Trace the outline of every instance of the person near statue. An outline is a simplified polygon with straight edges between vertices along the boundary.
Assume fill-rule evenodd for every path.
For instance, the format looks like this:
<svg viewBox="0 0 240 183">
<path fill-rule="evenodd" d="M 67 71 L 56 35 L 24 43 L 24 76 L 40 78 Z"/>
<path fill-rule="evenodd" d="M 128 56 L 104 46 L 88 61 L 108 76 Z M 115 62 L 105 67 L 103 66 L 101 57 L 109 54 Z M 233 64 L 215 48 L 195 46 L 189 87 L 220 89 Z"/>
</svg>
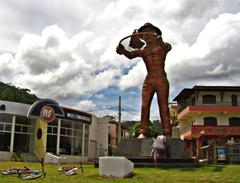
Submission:
<svg viewBox="0 0 240 183">
<path fill-rule="evenodd" d="M 142 48 L 131 51 L 126 50 L 120 43 L 115 51 L 120 55 L 122 54 L 128 58 L 131 59 L 138 57 L 142 57 L 146 67 L 147 71 L 147 75 L 143 84 L 142 91 L 142 96 L 141 119 L 141 129 L 143 129 L 143 135 L 146 136 L 147 123 L 148 123 L 150 115 L 150 108 L 153 97 L 156 91 L 160 115 L 162 124 L 162 128 L 164 133 L 167 137 L 171 137 L 171 131 L 169 110 L 168 106 L 169 88 L 169 84 L 166 73 L 164 69 L 165 65 L 165 61 L 167 53 L 171 50 L 171 46 L 168 42 L 163 42 L 162 38 L 162 34 L 161 30 L 150 23 L 146 23 L 138 29 L 138 33 L 143 33 L 141 37 L 146 43 L 146 46 L 143 46 Z M 158 35 L 156 36 L 152 36 L 149 34 L 143 34 L 145 33 L 152 33 L 152 35 Z M 135 30 L 132 35 L 136 33 Z"/>
<path fill-rule="evenodd" d="M 154 159 L 154 162 L 157 163 L 157 158 L 162 157 L 166 158 L 166 145 L 167 141 L 166 140 L 166 136 L 164 135 L 158 135 L 156 132 L 153 137 L 153 141 L 151 155 Z"/>
</svg>

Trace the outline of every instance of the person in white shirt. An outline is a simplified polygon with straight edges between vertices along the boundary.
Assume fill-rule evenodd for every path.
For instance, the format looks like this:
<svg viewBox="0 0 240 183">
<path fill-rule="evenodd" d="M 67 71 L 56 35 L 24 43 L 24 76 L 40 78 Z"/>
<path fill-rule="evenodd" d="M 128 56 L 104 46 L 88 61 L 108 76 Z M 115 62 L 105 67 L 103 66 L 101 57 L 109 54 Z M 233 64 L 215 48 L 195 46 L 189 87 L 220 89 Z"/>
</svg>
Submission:
<svg viewBox="0 0 240 183">
<path fill-rule="evenodd" d="M 157 162 L 157 158 L 160 157 L 165 157 L 166 145 L 166 136 L 164 135 L 159 135 L 156 133 L 155 133 L 153 138 L 153 142 L 152 147 L 151 156 L 155 157 L 154 158 L 154 162 Z"/>
</svg>

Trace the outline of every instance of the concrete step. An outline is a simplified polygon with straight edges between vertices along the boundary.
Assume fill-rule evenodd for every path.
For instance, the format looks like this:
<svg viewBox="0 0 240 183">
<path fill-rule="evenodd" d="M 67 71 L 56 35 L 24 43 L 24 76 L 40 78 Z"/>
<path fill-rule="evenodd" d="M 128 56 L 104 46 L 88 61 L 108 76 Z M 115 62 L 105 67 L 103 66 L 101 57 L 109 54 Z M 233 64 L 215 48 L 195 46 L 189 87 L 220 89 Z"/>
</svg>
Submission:
<svg viewBox="0 0 240 183">
<path fill-rule="evenodd" d="M 10 152 L 0 151 L 0 161 L 11 161 L 14 154 L 15 153 Z"/>
<path fill-rule="evenodd" d="M 201 166 L 199 165 L 201 164 L 187 163 L 134 163 L 134 167 L 141 168 L 147 168 L 145 167 L 152 168 L 193 168 Z"/>
<path fill-rule="evenodd" d="M 176 163 L 174 164 L 179 163 L 196 163 L 197 160 L 196 160 L 192 158 L 177 159 L 165 158 L 158 158 L 157 161 L 159 163 L 171 163 L 169 164 L 173 163 L 172 164 Z M 154 161 L 155 160 L 151 157 L 129 157 L 131 158 L 127 158 L 131 161 L 135 163 L 153 163 Z"/>
<path fill-rule="evenodd" d="M 199 161 L 195 159 L 191 158 L 185 159 L 187 158 L 181 159 L 175 159 L 163 158 L 159 158 L 157 159 L 157 163 L 154 162 L 153 158 L 147 157 L 131 157 L 127 159 L 134 163 L 134 167 L 140 167 L 138 168 L 145 167 L 160 168 L 158 167 L 167 168 L 190 168 L 199 167 L 200 165 Z M 99 163 L 97 159 L 94 164 L 95 168 L 99 166 Z"/>
<path fill-rule="evenodd" d="M 32 153 L 21 153 L 20 155 L 22 160 L 25 162 L 40 162 L 36 156 Z"/>
</svg>

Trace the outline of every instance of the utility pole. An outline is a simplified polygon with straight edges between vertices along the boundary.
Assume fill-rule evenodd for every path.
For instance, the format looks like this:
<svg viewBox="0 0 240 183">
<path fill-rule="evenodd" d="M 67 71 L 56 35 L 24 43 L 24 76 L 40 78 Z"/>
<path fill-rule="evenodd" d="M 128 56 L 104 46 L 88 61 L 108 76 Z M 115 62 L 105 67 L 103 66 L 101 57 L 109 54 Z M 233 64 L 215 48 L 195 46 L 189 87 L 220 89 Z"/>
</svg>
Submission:
<svg viewBox="0 0 240 183">
<path fill-rule="evenodd" d="M 119 119 L 118 124 L 119 122 L 118 129 L 118 145 L 120 143 L 121 137 L 121 96 L 119 96 L 119 106 L 118 109 L 119 107 L 118 121 Z"/>
</svg>

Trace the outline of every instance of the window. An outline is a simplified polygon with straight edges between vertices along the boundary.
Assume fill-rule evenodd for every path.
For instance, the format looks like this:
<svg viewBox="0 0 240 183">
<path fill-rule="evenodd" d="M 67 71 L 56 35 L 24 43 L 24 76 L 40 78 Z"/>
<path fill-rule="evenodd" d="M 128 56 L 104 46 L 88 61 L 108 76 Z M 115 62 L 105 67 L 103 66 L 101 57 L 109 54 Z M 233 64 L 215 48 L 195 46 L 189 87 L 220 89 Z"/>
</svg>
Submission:
<svg viewBox="0 0 240 183">
<path fill-rule="evenodd" d="M 87 155 L 88 147 L 88 138 L 86 139 L 85 140 L 84 144 L 85 142 L 84 148 L 85 148 L 84 152 L 82 152 L 83 146 L 83 124 L 79 122 L 67 120 L 63 120 L 61 121 L 60 136 L 60 154 L 75 155 L 83 155 L 83 153 Z M 87 136 L 89 131 L 88 128 L 85 130 L 85 134 L 87 134 Z"/>
<path fill-rule="evenodd" d="M 25 134 L 34 133 L 29 129 L 33 126 L 30 125 L 32 124 L 31 119 L 25 118 L 27 117 L 20 116 L 16 116 L 16 120 L 15 131 L 16 133 Z"/>
<path fill-rule="evenodd" d="M 60 130 L 60 134 L 62 135 L 66 135 L 66 129 L 62 128 Z"/>
<path fill-rule="evenodd" d="M 0 131 L 3 131 L 4 129 L 4 124 L 2 123 L 0 123 Z"/>
<path fill-rule="evenodd" d="M 58 128 L 57 127 L 53 127 L 52 131 L 53 129 L 53 134 L 57 134 L 58 130 Z"/>
<path fill-rule="evenodd" d="M 15 132 L 21 132 L 21 126 L 19 125 L 15 125 Z"/>
<path fill-rule="evenodd" d="M 195 105 L 196 103 L 195 97 L 194 96 L 191 100 L 191 105 Z"/>
<path fill-rule="evenodd" d="M 1 113 L 0 116 L 0 120 L 1 122 L 12 123 L 12 117 L 14 116 L 7 114 Z"/>
<path fill-rule="evenodd" d="M 52 127 L 50 126 L 48 126 L 47 134 L 48 132 L 48 134 L 52 134 Z"/>
<path fill-rule="evenodd" d="M 56 153 L 57 145 L 57 140 L 58 124 L 58 120 L 56 119 L 52 121 L 53 122 L 48 123 L 47 140 L 47 152 L 49 152 Z M 66 130 L 65 132 L 65 129 L 61 129 L 61 133 L 62 131 L 65 135 Z"/>
<path fill-rule="evenodd" d="M 31 120 L 26 117 L 20 116 L 16 116 L 16 124 L 25 125 L 31 125 Z"/>
<path fill-rule="evenodd" d="M 203 104 L 216 104 L 216 96 L 214 95 L 203 95 L 202 100 L 203 100 Z"/>
<path fill-rule="evenodd" d="M 12 126 L 11 128 L 11 124 L 7 124 L 6 122 L 5 127 L 5 131 L 11 132 Z"/>
<path fill-rule="evenodd" d="M 236 95 L 233 95 L 231 96 L 232 106 L 238 106 L 238 100 Z"/>
<path fill-rule="evenodd" d="M 213 117 L 205 117 L 204 120 L 204 125 L 207 126 L 217 126 L 217 118 Z"/>
<path fill-rule="evenodd" d="M 11 132 L 11 124 L 9 123 L 0 122 L 0 131 L 5 132 Z"/>
<path fill-rule="evenodd" d="M 11 132 L 12 118 L 13 116 L 8 114 L 0 113 L 0 151 L 10 151 Z"/>
<path fill-rule="evenodd" d="M 232 117 L 230 118 L 229 119 L 229 126 L 240 126 L 240 117 Z"/>
<path fill-rule="evenodd" d="M 0 151 L 10 151 L 10 145 L 11 137 L 11 133 L 8 133 L 0 132 Z"/>
</svg>

